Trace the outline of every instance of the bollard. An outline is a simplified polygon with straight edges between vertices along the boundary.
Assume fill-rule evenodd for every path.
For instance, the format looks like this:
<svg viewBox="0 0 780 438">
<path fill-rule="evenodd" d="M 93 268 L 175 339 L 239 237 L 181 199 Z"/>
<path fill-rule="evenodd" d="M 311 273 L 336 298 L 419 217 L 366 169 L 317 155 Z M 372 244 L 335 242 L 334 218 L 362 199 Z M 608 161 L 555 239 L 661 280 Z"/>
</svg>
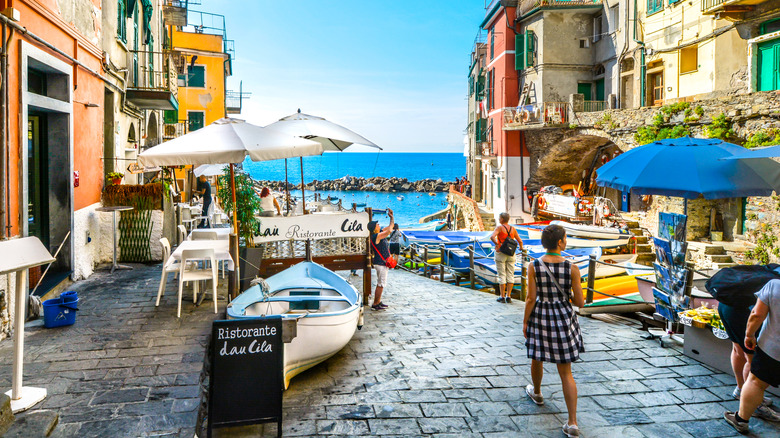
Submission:
<svg viewBox="0 0 780 438">
<path fill-rule="evenodd" d="M 423 275 L 427 277 L 429 276 L 428 273 L 428 249 L 427 244 L 425 247 L 424 245 L 423 260 Z"/>
<path fill-rule="evenodd" d="M 444 282 L 444 260 L 445 248 L 443 244 L 440 245 L 439 271 L 440 282 Z"/>
<path fill-rule="evenodd" d="M 528 276 L 526 260 L 527 258 L 527 251 L 524 247 L 521 251 L 521 268 L 520 291 L 520 296 L 521 300 L 525 301 L 527 294 L 527 288 Z"/>
<path fill-rule="evenodd" d="M 469 260 L 469 276 L 470 284 L 472 289 L 476 289 L 474 269 L 474 248 L 473 244 L 468 246 Z"/>
<path fill-rule="evenodd" d="M 593 302 L 594 288 L 595 279 L 596 263 L 596 256 L 591 253 L 588 268 L 588 277 L 587 284 L 586 303 L 589 304 Z"/>
</svg>

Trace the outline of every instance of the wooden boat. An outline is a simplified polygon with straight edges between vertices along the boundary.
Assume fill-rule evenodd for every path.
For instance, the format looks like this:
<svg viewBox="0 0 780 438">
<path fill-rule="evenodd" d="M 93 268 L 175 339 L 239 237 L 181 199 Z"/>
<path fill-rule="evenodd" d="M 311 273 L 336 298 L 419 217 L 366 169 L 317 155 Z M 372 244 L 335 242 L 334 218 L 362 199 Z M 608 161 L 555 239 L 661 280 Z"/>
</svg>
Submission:
<svg viewBox="0 0 780 438">
<path fill-rule="evenodd" d="M 470 244 L 476 241 L 489 241 L 491 233 L 487 231 L 481 232 L 453 231 L 439 231 L 411 229 L 404 229 L 402 232 L 402 246 L 408 246 L 413 243 L 427 245 L 438 245 L 443 244 L 447 246 L 462 244 Z"/>
<path fill-rule="evenodd" d="M 627 269 L 631 269 L 638 256 L 637 254 L 617 254 L 613 255 L 605 255 L 601 257 L 600 261 L 610 265 L 598 264 L 596 266 L 596 278 L 609 277 L 611 276 L 622 275 L 626 273 Z"/>
<path fill-rule="evenodd" d="M 650 273 L 643 275 L 628 275 L 598 279 L 594 283 L 594 289 L 607 295 L 594 292 L 592 303 L 588 303 L 584 307 L 580 309 L 579 313 L 583 315 L 587 315 L 599 313 L 624 313 L 642 311 L 651 311 L 654 307 L 653 301 L 647 302 L 639 291 L 637 284 L 640 278 L 654 275 Z M 583 293 L 587 298 L 587 283 L 582 284 Z"/>
<path fill-rule="evenodd" d="M 573 237 L 587 239 L 614 239 L 620 237 L 630 237 L 629 231 L 618 228 L 595 226 L 596 225 L 576 224 L 564 221 L 555 220 L 550 222 L 551 225 L 558 225 L 564 228 L 568 237 Z"/>
<path fill-rule="evenodd" d="M 285 320 L 297 320 L 297 336 L 289 343 L 284 343 L 284 370 L 285 388 L 287 388 L 292 377 L 324 361 L 338 352 L 350 341 L 362 320 L 362 295 L 344 279 L 335 273 L 314 262 L 304 261 L 266 279 L 266 288 L 256 285 L 248 289 L 231 302 L 227 308 L 228 319 L 248 319 L 267 316 L 279 315 Z"/>
<path fill-rule="evenodd" d="M 447 223 L 443 220 L 433 220 L 419 225 L 415 227 L 409 228 L 404 228 L 403 232 L 408 231 L 414 232 L 419 231 L 439 231 L 446 227 Z"/>
</svg>

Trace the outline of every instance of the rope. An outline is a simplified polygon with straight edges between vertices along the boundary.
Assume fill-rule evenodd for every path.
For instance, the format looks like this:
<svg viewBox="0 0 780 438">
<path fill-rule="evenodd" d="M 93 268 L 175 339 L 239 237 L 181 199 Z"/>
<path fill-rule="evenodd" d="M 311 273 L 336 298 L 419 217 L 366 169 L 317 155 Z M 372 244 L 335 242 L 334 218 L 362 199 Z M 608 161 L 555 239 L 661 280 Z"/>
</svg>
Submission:
<svg viewBox="0 0 780 438">
<path fill-rule="evenodd" d="M 374 167 L 372 171 L 372 177 L 376 176 L 375 175 L 376 168 L 378 163 L 378 160 L 380 151 L 377 152 L 377 153 L 375 162 Z"/>
</svg>

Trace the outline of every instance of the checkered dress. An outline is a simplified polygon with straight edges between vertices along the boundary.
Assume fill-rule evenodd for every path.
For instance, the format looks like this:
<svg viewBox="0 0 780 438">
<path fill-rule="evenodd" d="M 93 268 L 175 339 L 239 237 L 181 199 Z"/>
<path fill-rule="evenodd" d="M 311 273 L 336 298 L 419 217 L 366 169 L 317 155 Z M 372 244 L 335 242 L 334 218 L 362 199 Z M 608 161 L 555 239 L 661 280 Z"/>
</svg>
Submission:
<svg viewBox="0 0 780 438">
<path fill-rule="evenodd" d="M 527 354 L 529 358 L 539 361 L 557 363 L 570 363 L 576 361 L 579 357 L 579 353 L 584 351 L 584 347 L 577 317 L 569 300 L 568 296 L 563 296 L 541 265 L 539 260 L 533 260 L 537 295 L 535 306 L 530 315 L 528 323 L 528 336 L 526 340 Z M 572 264 L 569 260 L 558 263 L 545 263 L 564 291 L 571 291 L 572 284 L 571 271 Z"/>
</svg>

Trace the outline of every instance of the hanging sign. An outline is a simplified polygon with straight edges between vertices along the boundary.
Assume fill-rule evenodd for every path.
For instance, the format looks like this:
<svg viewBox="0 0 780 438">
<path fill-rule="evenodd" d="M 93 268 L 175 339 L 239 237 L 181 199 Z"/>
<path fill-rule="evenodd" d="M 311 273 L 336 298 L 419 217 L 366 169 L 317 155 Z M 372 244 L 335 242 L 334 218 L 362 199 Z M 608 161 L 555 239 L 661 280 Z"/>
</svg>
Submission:
<svg viewBox="0 0 780 438">
<path fill-rule="evenodd" d="M 208 433 L 210 437 L 213 428 L 264 423 L 276 421 L 278 425 L 279 436 L 281 436 L 282 423 L 283 358 L 282 319 L 278 316 L 272 317 L 241 320 L 214 321 L 212 331 L 211 366 L 208 405 Z"/>
<path fill-rule="evenodd" d="M 368 213 L 323 213 L 299 216 L 285 217 L 281 216 L 260 218 L 260 224 L 255 231 L 254 240 L 255 244 L 268 242 L 294 240 L 313 240 L 352 237 L 368 237 L 369 233 L 367 226 L 369 219 Z"/>
</svg>

